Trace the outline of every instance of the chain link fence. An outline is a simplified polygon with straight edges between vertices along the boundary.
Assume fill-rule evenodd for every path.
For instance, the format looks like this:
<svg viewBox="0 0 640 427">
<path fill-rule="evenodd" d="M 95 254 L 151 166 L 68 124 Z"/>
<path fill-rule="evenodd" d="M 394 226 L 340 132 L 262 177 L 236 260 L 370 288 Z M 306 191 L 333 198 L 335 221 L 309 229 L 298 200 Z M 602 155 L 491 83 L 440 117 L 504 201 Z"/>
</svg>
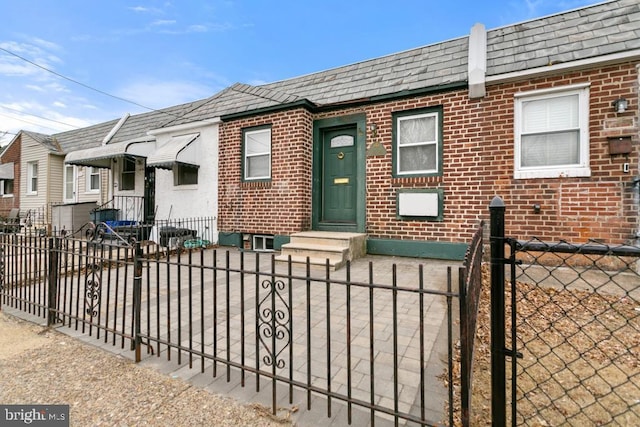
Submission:
<svg viewBox="0 0 640 427">
<path fill-rule="evenodd" d="M 510 250 L 507 276 L 511 285 L 505 292 L 506 320 L 506 344 L 511 346 L 507 376 L 510 381 L 513 425 L 640 425 L 640 273 L 640 248 L 622 245 L 614 247 L 594 242 L 578 245 L 562 242 L 551 244 L 535 239 L 526 242 L 505 239 Z"/>
</svg>

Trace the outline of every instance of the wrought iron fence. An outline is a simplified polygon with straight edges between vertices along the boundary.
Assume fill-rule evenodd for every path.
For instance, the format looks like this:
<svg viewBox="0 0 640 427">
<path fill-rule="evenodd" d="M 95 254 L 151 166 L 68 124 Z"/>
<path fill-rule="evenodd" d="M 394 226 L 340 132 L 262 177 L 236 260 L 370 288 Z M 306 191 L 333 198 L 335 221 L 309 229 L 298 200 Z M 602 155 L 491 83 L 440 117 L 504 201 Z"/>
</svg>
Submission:
<svg viewBox="0 0 640 427">
<path fill-rule="evenodd" d="M 151 244 L 143 251 L 137 241 L 114 244 L 94 233 L 82 239 L 12 235 L 0 236 L 0 246 L 4 252 L 4 289 L 0 290 L 0 303 L 47 319 L 50 325 L 64 325 L 121 348 L 132 348 L 136 361 L 151 357 L 184 364 L 212 377 L 239 378 L 240 385 L 270 390 L 274 413 L 284 385 L 289 402 L 300 401 L 310 410 L 313 396 L 323 396 L 328 418 L 345 407 L 347 424 L 366 417 L 371 424 L 382 421 L 423 425 L 453 425 L 458 406 L 450 403 L 461 381 L 470 393 L 470 371 L 460 374 L 454 356 L 459 334 L 465 372 L 470 370 L 474 322 L 473 315 L 482 245 L 482 231 L 477 232 L 460 273 L 460 291 L 453 291 L 453 271 L 450 266 L 437 283 L 431 280 L 435 272 L 424 272 L 424 264 L 398 265 L 389 259 L 347 266 L 340 271 L 284 262 L 276 262 L 274 255 L 197 247 L 178 251 L 163 251 Z M 455 298 L 461 298 L 460 312 L 456 310 Z M 470 401 L 463 397 L 463 412 Z M 460 321 L 462 332 L 453 326 Z"/>
<path fill-rule="evenodd" d="M 460 351 L 461 411 L 461 421 L 463 426 L 470 425 L 471 414 L 472 380 L 474 353 L 476 334 L 476 328 L 482 285 L 483 240 L 484 224 L 482 222 L 474 234 L 465 255 L 463 266 L 459 272 L 460 284 L 459 289 L 460 301 L 460 338 L 461 342 Z M 450 396 L 450 402 L 454 398 Z"/>
<path fill-rule="evenodd" d="M 626 245 L 611 246 L 596 242 L 575 245 L 567 242 L 549 243 L 535 239 L 523 241 L 502 237 L 494 228 L 492 211 L 492 262 L 496 269 L 492 271 L 492 304 L 497 310 L 501 304 L 505 312 L 493 311 L 494 334 L 500 347 L 492 346 L 492 376 L 504 379 L 493 385 L 493 399 L 499 398 L 495 409 L 502 411 L 493 425 L 640 425 L 640 284 L 639 263 L 640 248 Z M 499 252 L 506 247 L 510 250 L 506 257 L 501 257 Z M 504 343 L 499 341 L 501 327 Z M 511 361 L 504 365 L 504 357 Z M 504 288 L 504 277 L 509 285 Z M 501 317 L 506 323 L 499 325 Z"/>
</svg>

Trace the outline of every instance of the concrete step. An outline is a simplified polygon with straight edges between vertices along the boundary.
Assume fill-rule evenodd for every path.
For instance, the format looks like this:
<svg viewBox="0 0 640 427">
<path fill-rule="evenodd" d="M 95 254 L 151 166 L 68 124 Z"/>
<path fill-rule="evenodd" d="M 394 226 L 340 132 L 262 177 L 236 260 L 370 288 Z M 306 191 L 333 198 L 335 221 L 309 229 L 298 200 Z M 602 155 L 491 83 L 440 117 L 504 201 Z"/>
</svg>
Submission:
<svg viewBox="0 0 640 427">
<path fill-rule="evenodd" d="M 312 265 L 326 265 L 326 260 L 329 259 L 330 267 L 335 270 L 343 266 L 348 261 L 364 256 L 366 253 L 366 235 L 362 233 L 351 233 L 316 231 L 307 231 L 294 234 L 290 236 L 290 243 L 282 245 L 281 254 L 275 258 L 277 261 L 286 262 L 291 255 L 292 262 L 300 264 L 305 264 L 308 256 Z"/>
</svg>

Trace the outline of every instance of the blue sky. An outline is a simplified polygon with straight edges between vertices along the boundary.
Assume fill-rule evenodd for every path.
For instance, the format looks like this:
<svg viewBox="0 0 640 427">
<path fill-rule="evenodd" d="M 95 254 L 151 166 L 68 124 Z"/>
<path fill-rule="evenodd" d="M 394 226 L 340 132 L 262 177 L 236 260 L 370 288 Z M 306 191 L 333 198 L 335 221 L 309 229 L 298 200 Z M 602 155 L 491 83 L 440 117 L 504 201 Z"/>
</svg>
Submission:
<svg viewBox="0 0 640 427">
<path fill-rule="evenodd" d="M 131 1 L 113 0 L 0 0 L 0 12 L 4 19 L 0 31 L 0 144 L 5 144 L 21 129 L 51 134 L 118 118 L 127 113 L 138 113 L 191 101 L 208 97 L 236 82 L 257 84 L 276 81 L 324 70 L 467 35 L 474 24 L 480 22 L 490 29 L 600 2 L 595 0 L 456 0 L 440 1 L 416 0 L 321 0 L 294 1 L 288 0 Z"/>
</svg>

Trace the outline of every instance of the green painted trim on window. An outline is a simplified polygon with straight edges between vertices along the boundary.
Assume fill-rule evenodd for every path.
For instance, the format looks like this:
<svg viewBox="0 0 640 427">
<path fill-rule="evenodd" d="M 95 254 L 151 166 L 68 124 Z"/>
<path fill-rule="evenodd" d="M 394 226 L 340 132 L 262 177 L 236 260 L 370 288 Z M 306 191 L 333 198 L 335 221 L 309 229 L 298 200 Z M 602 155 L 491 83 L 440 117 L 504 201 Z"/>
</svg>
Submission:
<svg viewBox="0 0 640 427">
<path fill-rule="evenodd" d="M 365 232 L 366 212 L 366 115 L 362 113 L 317 120 L 313 123 L 313 159 L 312 182 L 312 230 L 355 232 Z M 319 220 L 321 216 L 322 202 L 322 150 L 323 146 L 322 136 L 324 129 L 352 125 L 356 125 L 356 150 L 357 162 L 356 171 L 358 178 L 356 193 L 358 208 L 356 214 L 356 225 L 330 224 L 321 224 Z"/>
<path fill-rule="evenodd" d="M 444 201 L 444 189 L 440 188 L 419 189 L 411 188 L 399 188 L 396 193 L 396 219 L 400 220 L 417 221 L 428 221 L 441 222 L 443 221 Z M 438 216 L 403 216 L 399 214 L 399 195 L 402 193 L 438 193 Z"/>
<path fill-rule="evenodd" d="M 252 132 L 267 129 L 271 130 L 270 139 L 270 161 L 273 162 L 273 137 L 272 124 L 264 125 L 244 128 L 242 130 L 241 153 L 241 167 L 240 171 L 241 175 L 241 182 L 272 182 L 272 171 L 273 173 L 272 163 L 270 166 L 270 178 L 254 179 L 246 179 L 245 174 L 245 136 L 247 132 Z"/>
<path fill-rule="evenodd" d="M 380 239 L 367 239 L 367 253 L 377 255 L 402 256 L 421 258 L 428 258 L 460 261 L 464 258 L 468 245 L 463 243 L 427 241 Z"/>
<path fill-rule="evenodd" d="M 435 107 L 424 108 L 411 110 L 397 111 L 392 113 L 392 175 L 394 178 L 398 178 L 422 176 L 443 176 L 443 147 L 444 143 L 443 138 L 443 106 L 437 106 Z M 405 117 L 434 112 L 438 114 L 438 136 L 439 142 L 437 146 L 438 166 L 438 172 L 430 173 L 399 174 L 397 170 L 398 165 L 397 152 L 397 119 L 400 117 Z"/>
</svg>

